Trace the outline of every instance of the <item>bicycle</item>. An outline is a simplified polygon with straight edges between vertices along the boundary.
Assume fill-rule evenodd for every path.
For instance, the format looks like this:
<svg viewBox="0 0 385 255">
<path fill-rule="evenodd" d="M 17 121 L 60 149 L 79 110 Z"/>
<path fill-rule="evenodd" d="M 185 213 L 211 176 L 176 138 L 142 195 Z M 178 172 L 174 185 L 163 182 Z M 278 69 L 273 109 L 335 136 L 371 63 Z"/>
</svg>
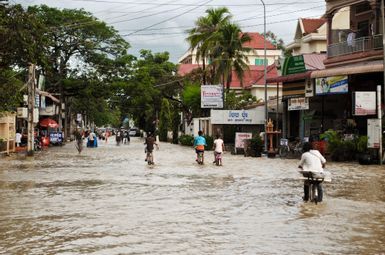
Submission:
<svg viewBox="0 0 385 255">
<path fill-rule="evenodd" d="M 310 202 L 314 202 L 316 205 L 318 202 L 322 202 L 323 198 L 323 191 L 322 182 L 323 182 L 325 177 L 324 177 L 323 173 L 317 173 L 304 171 L 300 171 L 305 178 L 307 178 L 305 181 L 305 189 L 308 189 L 308 198 Z M 306 184 L 307 181 L 307 186 Z"/>
<path fill-rule="evenodd" d="M 294 158 L 298 158 L 301 156 L 302 152 L 302 145 L 303 145 L 301 141 L 297 139 L 295 141 L 289 142 L 289 140 L 281 137 L 280 142 L 279 154 L 281 158 L 288 158 L 286 157 Z"/>
<path fill-rule="evenodd" d="M 146 160 L 148 165 L 154 165 L 153 153 L 154 152 L 150 151 L 145 152 L 147 153 L 146 156 Z"/>
<path fill-rule="evenodd" d="M 79 139 L 77 139 L 76 142 L 75 147 L 77 148 L 79 155 L 83 149 L 83 139 L 81 138 Z"/>
<path fill-rule="evenodd" d="M 220 152 L 215 152 L 215 162 L 216 166 L 222 166 L 222 153 Z"/>
<path fill-rule="evenodd" d="M 202 151 L 198 151 L 197 154 L 197 160 L 198 164 L 203 165 L 204 159 L 204 152 Z"/>
</svg>

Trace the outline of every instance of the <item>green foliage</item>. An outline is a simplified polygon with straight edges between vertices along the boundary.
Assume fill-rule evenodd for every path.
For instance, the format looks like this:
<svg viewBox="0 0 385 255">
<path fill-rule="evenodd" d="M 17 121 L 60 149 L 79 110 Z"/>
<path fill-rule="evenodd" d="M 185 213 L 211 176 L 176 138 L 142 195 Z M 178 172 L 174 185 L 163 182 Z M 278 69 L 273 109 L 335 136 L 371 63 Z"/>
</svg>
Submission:
<svg viewBox="0 0 385 255">
<path fill-rule="evenodd" d="M 193 117 L 199 117 L 202 111 L 201 108 L 201 92 L 200 85 L 196 83 L 192 83 L 186 82 L 185 87 L 182 93 L 182 100 L 184 104 L 185 105 L 189 108 L 192 113 Z"/>
<path fill-rule="evenodd" d="M 356 140 L 356 144 L 357 152 L 362 153 L 364 153 L 368 151 L 367 145 L 368 141 L 368 137 L 366 136 L 359 136 Z"/>
<path fill-rule="evenodd" d="M 159 137 L 161 141 L 167 141 L 167 135 L 171 125 L 171 118 L 170 105 L 167 99 L 163 99 L 162 102 L 162 106 L 160 114 L 159 127 Z"/>
<path fill-rule="evenodd" d="M 22 95 L 21 91 L 20 91 L 23 85 L 23 83 L 15 77 L 16 73 L 8 69 L 0 69 L 0 112 L 5 111 L 15 111 L 22 101 Z"/>
<path fill-rule="evenodd" d="M 333 130 L 327 130 L 324 134 L 320 135 L 320 139 L 324 139 L 328 142 L 327 149 L 331 156 L 332 160 L 337 161 L 347 161 L 355 159 L 357 153 L 363 153 L 367 152 L 367 143 L 368 139 L 367 136 L 358 136 L 351 140 L 344 140 L 341 135 L 337 132 Z"/>
<path fill-rule="evenodd" d="M 179 127 L 181 123 L 181 116 L 180 116 L 178 108 L 174 105 L 172 113 L 172 126 L 173 136 L 172 143 L 177 144 L 178 144 L 178 139 Z"/>
<path fill-rule="evenodd" d="M 179 141 L 181 145 L 188 146 L 193 146 L 194 141 L 194 137 L 190 135 L 182 135 L 179 137 Z"/>
<path fill-rule="evenodd" d="M 205 146 L 205 150 L 212 150 L 213 148 L 213 144 L 214 138 L 211 136 L 205 135 L 207 136 L 203 136 L 205 137 L 207 146 Z"/>
<path fill-rule="evenodd" d="M 253 97 L 249 91 L 242 91 L 242 93 L 238 95 L 237 95 L 235 91 L 230 91 L 226 93 L 226 97 L 225 104 L 226 109 L 235 110 L 243 109 L 248 105 L 258 102 L 258 101 L 254 95 Z"/>
</svg>

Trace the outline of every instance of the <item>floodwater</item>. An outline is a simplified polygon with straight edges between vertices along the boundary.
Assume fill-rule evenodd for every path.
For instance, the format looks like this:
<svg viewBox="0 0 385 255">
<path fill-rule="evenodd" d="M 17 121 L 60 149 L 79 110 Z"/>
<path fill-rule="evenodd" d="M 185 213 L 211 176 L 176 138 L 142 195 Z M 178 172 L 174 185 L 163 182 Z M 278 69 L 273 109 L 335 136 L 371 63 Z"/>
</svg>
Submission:
<svg viewBox="0 0 385 255">
<path fill-rule="evenodd" d="M 37 154 L 33 159 L 18 155 L 0 159 L 0 254 L 190 254 L 385 254 L 385 167 L 329 163 L 327 167 L 333 174 L 332 183 L 325 184 L 324 202 L 318 205 L 301 202 L 302 183 L 297 172 L 297 160 L 288 160 L 261 158 L 248 158 L 226 154 L 223 159 L 224 167 L 217 167 L 211 164 L 213 157 L 211 153 L 206 154 L 207 163 L 203 166 L 196 164 L 193 148 L 161 143 L 159 151 L 154 152 L 156 166 L 146 166 L 143 142 L 135 137 L 129 145 L 116 146 L 112 140 L 109 144 L 100 141 L 100 148 L 86 148 L 79 156 L 72 142 L 62 147 L 55 147 Z"/>
</svg>

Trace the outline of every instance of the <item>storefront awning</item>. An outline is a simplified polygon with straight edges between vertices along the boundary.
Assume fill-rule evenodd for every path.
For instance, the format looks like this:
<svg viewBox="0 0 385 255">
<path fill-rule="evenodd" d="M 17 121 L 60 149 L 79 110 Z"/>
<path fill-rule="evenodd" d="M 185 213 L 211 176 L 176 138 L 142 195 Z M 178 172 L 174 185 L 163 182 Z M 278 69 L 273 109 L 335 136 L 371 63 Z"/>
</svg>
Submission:
<svg viewBox="0 0 385 255">
<path fill-rule="evenodd" d="M 314 71 L 311 74 L 311 78 L 321 78 L 335 76 L 347 75 L 358 74 L 367 73 L 378 72 L 382 72 L 384 71 L 382 62 L 381 64 L 375 63 L 377 64 L 370 64 L 367 62 L 359 65 L 340 67 L 330 68 L 322 70 Z"/>
<path fill-rule="evenodd" d="M 311 71 L 307 71 L 307 72 L 300 73 L 283 76 L 280 76 L 267 79 L 267 83 L 284 82 L 292 82 L 294 81 L 303 80 L 310 77 L 311 73 Z"/>
</svg>

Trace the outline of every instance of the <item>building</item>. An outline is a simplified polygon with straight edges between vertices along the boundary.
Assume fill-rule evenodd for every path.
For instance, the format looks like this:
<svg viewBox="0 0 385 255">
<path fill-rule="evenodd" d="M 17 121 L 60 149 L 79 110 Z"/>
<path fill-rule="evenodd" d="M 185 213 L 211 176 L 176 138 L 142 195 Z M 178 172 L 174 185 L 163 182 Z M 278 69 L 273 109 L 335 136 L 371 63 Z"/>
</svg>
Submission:
<svg viewBox="0 0 385 255">
<path fill-rule="evenodd" d="M 250 91 L 252 95 L 259 99 L 264 100 L 264 63 L 264 38 L 261 34 L 254 32 L 248 32 L 252 40 L 244 45 L 246 47 L 250 47 L 252 50 L 246 54 L 248 58 L 249 70 L 246 70 L 244 75 L 242 85 L 239 78 L 233 72 L 230 89 L 235 90 L 241 90 L 246 89 Z M 189 49 L 179 60 L 178 74 L 183 76 L 202 66 L 203 62 L 201 59 L 197 60 L 196 55 L 196 49 L 194 50 Z M 280 57 L 281 57 L 282 51 L 278 49 L 271 42 L 267 41 L 266 42 L 267 75 L 269 77 L 277 76 L 277 71 L 276 64 Z M 275 96 L 277 93 L 277 88 L 276 84 L 267 84 L 268 92 L 268 96 Z M 210 63 L 207 59 L 205 63 Z"/>
<path fill-rule="evenodd" d="M 311 78 L 315 79 L 315 88 L 316 94 L 322 97 L 325 105 L 332 107 L 334 113 L 324 117 L 325 124 L 322 129 L 332 128 L 343 132 L 353 128 L 357 132 L 363 135 L 367 134 L 368 119 L 377 118 L 376 101 L 376 93 L 377 85 L 381 85 L 382 92 L 384 91 L 383 78 L 384 73 L 383 56 L 383 36 L 382 25 L 384 21 L 381 18 L 380 0 L 328 0 L 326 3 L 326 12 L 324 16 L 327 20 L 327 57 L 324 62 L 325 70 L 315 71 L 311 73 Z M 320 88 L 323 83 L 337 79 L 334 77 L 344 77 L 344 85 L 338 88 L 333 86 L 326 92 L 322 92 Z M 344 15 L 345 20 L 337 19 L 340 12 L 346 12 L 350 15 Z M 334 23 L 341 22 L 348 26 L 345 28 L 338 28 Z M 384 97 L 382 93 L 380 102 L 384 102 Z"/>
</svg>

